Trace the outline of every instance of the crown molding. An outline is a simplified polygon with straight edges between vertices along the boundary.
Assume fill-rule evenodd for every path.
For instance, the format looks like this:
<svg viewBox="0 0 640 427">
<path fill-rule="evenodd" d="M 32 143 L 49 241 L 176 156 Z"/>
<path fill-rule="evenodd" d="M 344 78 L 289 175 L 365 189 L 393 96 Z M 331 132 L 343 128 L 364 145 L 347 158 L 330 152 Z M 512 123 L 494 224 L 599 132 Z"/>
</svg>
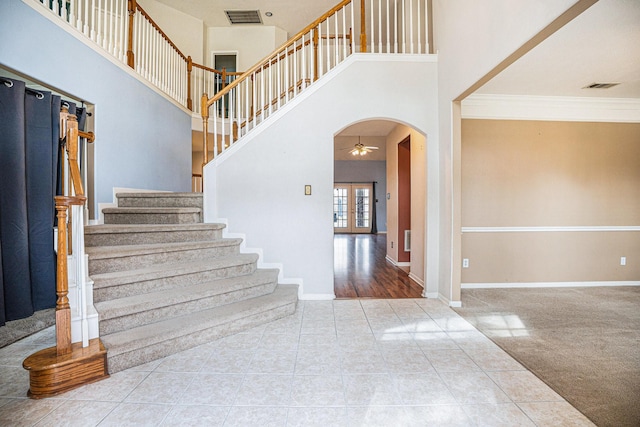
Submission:
<svg viewBox="0 0 640 427">
<path fill-rule="evenodd" d="M 600 122 L 640 123 L 640 99 L 634 98 L 609 98 L 575 97 L 531 96 L 474 94 L 462 100 L 462 119 L 524 120 L 555 121 Z"/>
</svg>

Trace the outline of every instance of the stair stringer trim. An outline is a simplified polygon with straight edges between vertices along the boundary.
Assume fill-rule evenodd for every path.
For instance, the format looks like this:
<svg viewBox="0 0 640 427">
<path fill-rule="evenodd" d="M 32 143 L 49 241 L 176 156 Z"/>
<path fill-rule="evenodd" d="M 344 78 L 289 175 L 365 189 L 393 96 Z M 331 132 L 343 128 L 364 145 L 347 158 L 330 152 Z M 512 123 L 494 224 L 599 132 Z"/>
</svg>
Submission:
<svg viewBox="0 0 640 427">
<path fill-rule="evenodd" d="M 278 276 L 278 283 L 288 285 L 298 285 L 298 298 L 302 299 L 304 293 L 303 288 L 303 279 L 301 278 L 290 277 L 288 278 L 284 276 L 284 267 L 282 263 L 269 263 L 264 261 L 263 248 L 250 248 L 246 246 L 246 234 L 240 233 L 230 232 L 228 228 L 228 218 L 219 218 L 208 222 L 225 224 L 225 226 L 222 230 L 223 238 L 237 238 L 241 239 L 239 250 L 242 254 L 258 254 L 257 268 L 268 269 L 276 269 L 279 271 Z"/>
</svg>

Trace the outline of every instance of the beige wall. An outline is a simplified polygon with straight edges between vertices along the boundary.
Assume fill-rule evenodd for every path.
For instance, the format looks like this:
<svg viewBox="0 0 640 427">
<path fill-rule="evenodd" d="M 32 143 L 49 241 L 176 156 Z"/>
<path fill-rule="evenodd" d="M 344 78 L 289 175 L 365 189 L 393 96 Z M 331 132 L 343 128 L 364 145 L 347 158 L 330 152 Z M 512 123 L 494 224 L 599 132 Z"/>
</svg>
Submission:
<svg viewBox="0 0 640 427">
<path fill-rule="evenodd" d="M 462 125 L 462 227 L 476 229 L 462 234 L 462 258 L 469 258 L 469 267 L 462 270 L 462 283 L 576 282 L 585 281 L 640 281 L 640 231 L 589 231 L 589 227 L 640 227 L 640 124 L 481 120 L 464 119 Z M 545 232 L 527 229 L 520 231 L 498 229 L 501 227 L 547 227 Z M 564 227 L 583 227 L 588 231 L 564 231 Z M 625 256 L 628 264 L 620 267 L 620 259 Z M 488 231 L 482 227 L 499 227 Z"/>
<path fill-rule="evenodd" d="M 238 27 L 213 27 L 208 29 L 207 42 L 207 52 L 208 58 L 205 59 L 209 66 L 213 66 L 211 55 L 213 52 L 222 53 L 233 53 L 237 52 L 237 67 L 238 71 L 245 71 L 267 56 L 287 41 L 287 33 L 283 30 L 277 27 L 271 26 L 240 26 Z"/>
<path fill-rule="evenodd" d="M 398 223 L 397 219 L 398 201 L 398 144 L 410 135 L 411 147 L 411 250 L 410 273 L 412 278 L 423 285 L 425 278 L 425 257 L 426 195 L 426 166 L 427 162 L 426 149 L 426 139 L 424 135 L 404 125 L 397 125 L 389 134 L 386 141 L 387 153 L 387 192 L 391 195 L 387 203 L 387 255 L 394 261 L 398 261 Z"/>
<path fill-rule="evenodd" d="M 438 52 L 438 75 L 439 128 L 437 135 L 429 135 L 430 140 L 435 136 L 438 142 L 439 160 L 438 200 L 439 212 L 439 240 L 438 293 L 441 299 L 460 304 L 461 231 L 461 207 L 459 203 L 460 181 L 460 126 L 459 107 L 455 101 L 460 101 L 466 92 L 481 83 L 482 79 L 508 63 L 507 58 L 513 60 L 540 41 L 529 42 L 567 9 L 576 4 L 587 4 L 594 0 L 548 0 L 515 2 L 511 0 L 455 0 L 433 0 L 433 11 L 434 51 Z"/>
<path fill-rule="evenodd" d="M 138 2 L 143 8 L 160 27 L 182 52 L 186 56 L 191 56 L 194 62 L 203 64 L 205 26 L 202 20 L 186 14 L 159 2 L 154 0 L 138 0 Z"/>
</svg>

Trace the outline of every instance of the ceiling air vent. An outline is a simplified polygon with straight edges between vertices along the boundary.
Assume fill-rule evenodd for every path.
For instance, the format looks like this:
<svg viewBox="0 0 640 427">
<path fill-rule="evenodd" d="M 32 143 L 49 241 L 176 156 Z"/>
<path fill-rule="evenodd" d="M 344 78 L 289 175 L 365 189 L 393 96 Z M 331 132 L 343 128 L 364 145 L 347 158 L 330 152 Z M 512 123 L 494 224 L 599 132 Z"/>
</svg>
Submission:
<svg viewBox="0 0 640 427">
<path fill-rule="evenodd" d="M 231 24 L 261 24 L 260 12 L 256 10 L 229 10 L 225 12 Z"/>
<path fill-rule="evenodd" d="M 621 84 L 619 83 L 593 83 L 589 85 L 584 87 L 584 89 L 606 89 Z"/>
</svg>

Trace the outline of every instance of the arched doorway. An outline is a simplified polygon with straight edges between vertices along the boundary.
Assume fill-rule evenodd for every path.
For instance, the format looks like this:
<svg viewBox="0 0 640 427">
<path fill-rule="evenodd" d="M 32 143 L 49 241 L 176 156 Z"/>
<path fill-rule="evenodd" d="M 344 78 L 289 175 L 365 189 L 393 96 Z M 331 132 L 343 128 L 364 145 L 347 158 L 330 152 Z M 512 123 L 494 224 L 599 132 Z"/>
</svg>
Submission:
<svg viewBox="0 0 640 427">
<path fill-rule="evenodd" d="M 414 202 L 424 206 L 413 206 L 411 184 L 415 179 L 414 187 L 426 194 L 426 158 L 424 151 L 426 138 L 408 126 L 389 120 L 370 120 L 351 125 L 334 136 L 334 192 L 333 205 L 334 227 L 334 291 L 337 298 L 415 298 L 423 296 L 425 240 L 425 197 L 419 198 Z M 420 229 L 410 244 L 417 248 L 414 252 L 407 246 L 408 251 L 402 251 L 403 259 L 399 258 L 399 247 L 405 248 L 405 236 L 411 234 L 414 227 Z M 408 149 L 411 135 L 419 135 L 416 142 L 423 159 L 411 155 Z M 365 225 L 365 220 L 369 220 L 364 229 L 354 230 L 359 225 Z M 402 206 L 398 205 L 400 192 L 404 199 Z M 368 152 L 362 153 L 357 148 L 369 147 Z M 368 215 L 360 216 L 366 211 L 365 207 L 370 209 Z M 412 255 L 416 257 L 416 261 L 411 260 Z M 407 152 L 399 157 L 402 150 Z M 411 165 L 418 173 L 412 172 Z"/>
</svg>

